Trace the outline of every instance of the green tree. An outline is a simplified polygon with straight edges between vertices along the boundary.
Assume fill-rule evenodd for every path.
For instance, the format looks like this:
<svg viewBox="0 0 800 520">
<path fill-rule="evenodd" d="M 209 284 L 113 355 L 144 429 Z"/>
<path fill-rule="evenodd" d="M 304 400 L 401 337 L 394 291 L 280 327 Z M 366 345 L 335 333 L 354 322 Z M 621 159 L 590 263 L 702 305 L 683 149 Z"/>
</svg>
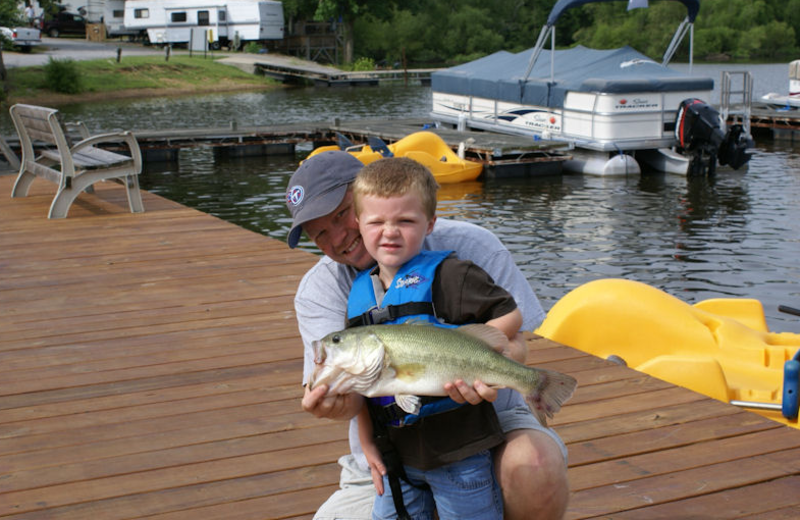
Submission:
<svg viewBox="0 0 800 520">
<path fill-rule="evenodd" d="M 9 27 L 13 27 L 24 23 L 23 13 L 16 0 L 0 0 L 0 26 Z"/>
<path fill-rule="evenodd" d="M 401 3 L 410 8 L 415 7 L 415 2 L 402 2 L 398 0 L 318 0 L 314 18 L 319 21 L 332 20 L 340 21 L 343 25 L 345 42 L 344 51 L 344 58 L 346 63 L 352 63 L 354 54 L 353 39 L 354 33 L 353 29 L 355 20 L 359 17 L 368 15 L 379 20 L 386 20 L 391 18 L 395 6 Z"/>
</svg>

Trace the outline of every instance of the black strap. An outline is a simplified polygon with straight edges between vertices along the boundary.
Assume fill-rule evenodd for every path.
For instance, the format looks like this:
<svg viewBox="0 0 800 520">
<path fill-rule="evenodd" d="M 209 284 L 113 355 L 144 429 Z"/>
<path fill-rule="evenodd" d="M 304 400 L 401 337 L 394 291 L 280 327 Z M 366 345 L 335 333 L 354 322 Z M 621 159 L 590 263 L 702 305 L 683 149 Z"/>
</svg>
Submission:
<svg viewBox="0 0 800 520">
<path fill-rule="evenodd" d="M 375 307 L 360 315 L 348 320 L 348 327 L 364 326 L 384 323 L 402 317 L 424 314 L 435 315 L 432 302 L 410 302 L 397 305 L 389 305 L 385 307 Z"/>
<path fill-rule="evenodd" d="M 370 416 L 373 427 L 373 437 L 387 470 L 387 476 L 392 494 L 393 501 L 397 514 L 399 520 L 412 520 L 405 507 L 402 489 L 399 479 L 402 479 L 415 488 L 425 490 L 429 490 L 430 486 L 426 483 L 419 485 L 410 482 L 398 453 L 394 445 L 390 441 L 388 433 L 388 425 L 382 420 L 374 416 L 372 412 L 377 407 L 370 407 Z"/>
</svg>

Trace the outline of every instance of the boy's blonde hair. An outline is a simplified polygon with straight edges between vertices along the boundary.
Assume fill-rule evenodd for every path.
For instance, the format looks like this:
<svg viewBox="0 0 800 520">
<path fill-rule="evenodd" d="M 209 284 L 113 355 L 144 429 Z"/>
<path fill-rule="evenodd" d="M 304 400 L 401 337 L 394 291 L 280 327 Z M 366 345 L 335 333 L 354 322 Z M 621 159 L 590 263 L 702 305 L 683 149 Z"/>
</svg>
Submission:
<svg viewBox="0 0 800 520">
<path fill-rule="evenodd" d="M 368 195 L 385 198 L 402 196 L 410 192 L 415 192 L 419 197 L 426 215 L 430 220 L 435 216 L 437 201 L 436 195 L 439 185 L 428 168 L 414 160 L 402 157 L 391 157 L 380 159 L 365 166 L 358 174 L 353 184 L 356 216 L 361 214 L 361 196 Z"/>
</svg>

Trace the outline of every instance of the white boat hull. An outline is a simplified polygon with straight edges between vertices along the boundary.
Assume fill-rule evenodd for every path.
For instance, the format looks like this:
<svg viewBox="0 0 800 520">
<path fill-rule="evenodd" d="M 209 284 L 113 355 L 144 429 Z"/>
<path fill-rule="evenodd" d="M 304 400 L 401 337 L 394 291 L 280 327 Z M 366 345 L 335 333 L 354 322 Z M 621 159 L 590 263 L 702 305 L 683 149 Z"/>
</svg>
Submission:
<svg viewBox="0 0 800 520">
<path fill-rule="evenodd" d="M 783 107 L 800 108 L 800 94 L 788 95 L 773 93 L 768 93 L 760 98 L 761 101 L 767 104 Z"/>
<path fill-rule="evenodd" d="M 662 93 L 652 92 L 621 94 L 567 92 L 564 108 L 519 105 L 491 99 L 437 92 L 433 92 L 432 116 L 440 120 L 463 128 L 467 127 L 565 142 L 579 150 L 599 152 L 586 166 L 576 166 L 574 161 L 565 163 L 565 168 L 595 175 L 631 175 L 632 169 L 629 162 L 605 165 L 610 156 L 622 152 L 634 154 L 633 162 L 644 159 L 647 167 L 655 170 L 685 175 L 688 168 L 688 159 L 670 150 L 676 143 L 674 124 L 681 101 L 688 98 L 708 97 L 710 91 L 678 91 Z M 643 166 L 637 163 L 635 169 L 639 173 Z"/>
</svg>

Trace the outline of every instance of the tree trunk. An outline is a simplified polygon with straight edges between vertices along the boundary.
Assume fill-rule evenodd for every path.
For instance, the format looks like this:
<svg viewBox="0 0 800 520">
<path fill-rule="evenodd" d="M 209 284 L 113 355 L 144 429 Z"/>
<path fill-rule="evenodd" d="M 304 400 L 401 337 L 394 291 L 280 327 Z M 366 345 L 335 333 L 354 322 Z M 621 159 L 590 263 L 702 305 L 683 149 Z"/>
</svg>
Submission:
<svg viewBox="0 0 800 520">
<path fill-rule="evenodd" d="M 354 54 L 354 20 L 346 20 L 344 23 L 344 63 L 349 64 L 353 62 Z"/>
</svg>

